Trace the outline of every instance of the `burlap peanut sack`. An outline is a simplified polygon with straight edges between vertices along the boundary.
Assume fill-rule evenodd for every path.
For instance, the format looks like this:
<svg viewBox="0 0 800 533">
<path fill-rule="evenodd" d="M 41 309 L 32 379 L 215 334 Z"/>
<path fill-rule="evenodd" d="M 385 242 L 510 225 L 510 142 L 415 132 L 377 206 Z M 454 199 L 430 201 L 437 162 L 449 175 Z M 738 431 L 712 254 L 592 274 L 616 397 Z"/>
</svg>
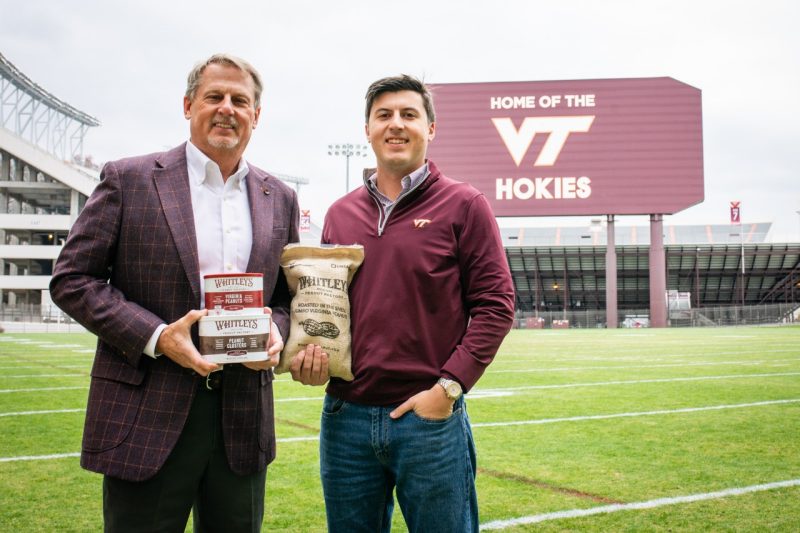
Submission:
<svg viewBox="0 0 800 533">
<path fill-rule="evenodd" d="M 353 379 L 351 367 L 351 352 L 349 284 L 364 258 L 363 246 L 308 246 L 297 244 L 285 245 L 281 258 L 281 264 L 293 298 L 291 304 L 291 329 L 278 365 L 275 369 L 276 374 L 289 371 L 292 358 L 308 344 L 320 345 L 323 351 L 329 355 L 329 375 L 349 381 Z"/>
</svg>

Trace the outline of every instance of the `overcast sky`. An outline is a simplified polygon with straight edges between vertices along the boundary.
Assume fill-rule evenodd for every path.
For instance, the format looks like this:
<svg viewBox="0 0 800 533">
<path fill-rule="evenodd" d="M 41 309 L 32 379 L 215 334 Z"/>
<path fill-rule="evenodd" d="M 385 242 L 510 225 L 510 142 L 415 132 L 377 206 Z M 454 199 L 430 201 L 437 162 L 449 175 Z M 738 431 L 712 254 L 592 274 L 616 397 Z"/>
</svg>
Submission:
<svg viewBox="0 0 800 533">
<path fill-rule="evenodd" d="M 345 190 L 345 159 L 327 156 L 328 143 L 364 143 L 363 98 L 367 86 L 377 78 L 398 73 L 414 74 L 432 83 L 553 80 L 669 76 L 702 90 L 705 174 L 705 202 L 666 219 L 666 224 L 728 223 L 729 200 L 741 200 L 743 222 L 773 222 L 771 241 L 800 241 L 800 65 L 799 5 L 796 1 L 625 0 L 544 2 L 532 0 L 456 1 L 414 0 L 387 2 L 361 0 L 332 2 L 310 1 L 114 1 L 0 0 L 0 52 L 35 82 L 59 98 L 103 122 L 87 134 L 84 151 L 100 162 L 170 148 L 188 139 L 188 125 L 181 110 L 186 75 L 195 62 L 221 50 L 240 55 L 258 67 L 265 80 L 261 119 L 245 157 L 264 169 L 310 179 L 300 190 L 301 208 L 312 210 L 312 219 L 320 225 L 326 208 Z M 375 164 L 371 157 L 351 162 L 350 183 L 358 182 L 361 167 Z M 644 217 L 620 217 L 618 226 L 647 223 Z M 588 226 L 589 217 L 577 217 L 561 222 Z M 531 225 L 553 225 L 554 219 L 535 219 Z"/>
</svg>

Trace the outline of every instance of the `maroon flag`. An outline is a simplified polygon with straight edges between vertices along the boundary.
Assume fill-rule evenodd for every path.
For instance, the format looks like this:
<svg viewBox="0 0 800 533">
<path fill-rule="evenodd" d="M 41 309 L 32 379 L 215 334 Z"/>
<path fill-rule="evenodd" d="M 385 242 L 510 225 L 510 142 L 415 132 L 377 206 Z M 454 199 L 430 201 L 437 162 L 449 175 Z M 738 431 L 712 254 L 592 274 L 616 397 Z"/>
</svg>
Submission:
<svg viewBox="0 0 800 533">
<path fill-rule="evenodd" d="M 309 232 L 311 229 L 311 223 L 310 210 L 301 210 L 301 214 L 299 222 L 299 232 Z"/>
<path fill-rule="evenodd" d="M 730 219 L 732 224 L 741 224 L 740 213 L 740 201 L 730 201 Z"/>
</svg>

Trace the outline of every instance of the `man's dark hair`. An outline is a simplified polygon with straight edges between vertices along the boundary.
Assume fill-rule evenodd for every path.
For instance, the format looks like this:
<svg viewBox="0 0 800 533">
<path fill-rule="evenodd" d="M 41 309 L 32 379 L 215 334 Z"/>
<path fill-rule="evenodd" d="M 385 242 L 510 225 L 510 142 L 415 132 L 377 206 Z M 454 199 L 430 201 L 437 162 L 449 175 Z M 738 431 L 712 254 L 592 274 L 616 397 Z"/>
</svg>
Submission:
<svg viewBox="0 0 800 533">
<path fill-rule="evenodd" d="M 366 105 L 365 116 L 366 122 L 369 122 L 369 118 L 372 105 L 377 98 L 384 93 L 389 92 L 397 92 L 407 90 L 414 91 L 421 95 L 429 124 L 435 122 L 435 114 L 432 95 L 426 85 L 418 79 L 412 76 L 402 74 L 402 75 L 383 78 L 376 81 L 371 84 L 366 94 Z"/>
</svg>

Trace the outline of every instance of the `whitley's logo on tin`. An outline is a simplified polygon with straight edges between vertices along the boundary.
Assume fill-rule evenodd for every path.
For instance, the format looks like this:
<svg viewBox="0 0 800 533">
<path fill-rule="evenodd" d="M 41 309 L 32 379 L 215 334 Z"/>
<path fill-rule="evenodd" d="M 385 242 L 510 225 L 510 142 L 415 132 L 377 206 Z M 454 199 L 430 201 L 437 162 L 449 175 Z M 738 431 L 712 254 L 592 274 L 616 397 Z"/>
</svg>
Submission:
<svg viewBox="0 0 800 533">
<path fill-rule="evenodd" d="M 234 277 L 229 278 L 218 278 L 213 280 L 215 288 L 232 287 L 253 287 L 254 282 L 252 277 Z"/>
<path fill-rule="evenodd" d="M 230 320 L 220 320 L 215 322 L 216 329 L 219 331 L 237 328 L 256 329 L 260 326 L 258 320 L 232 319 Z"/>
</svg>

